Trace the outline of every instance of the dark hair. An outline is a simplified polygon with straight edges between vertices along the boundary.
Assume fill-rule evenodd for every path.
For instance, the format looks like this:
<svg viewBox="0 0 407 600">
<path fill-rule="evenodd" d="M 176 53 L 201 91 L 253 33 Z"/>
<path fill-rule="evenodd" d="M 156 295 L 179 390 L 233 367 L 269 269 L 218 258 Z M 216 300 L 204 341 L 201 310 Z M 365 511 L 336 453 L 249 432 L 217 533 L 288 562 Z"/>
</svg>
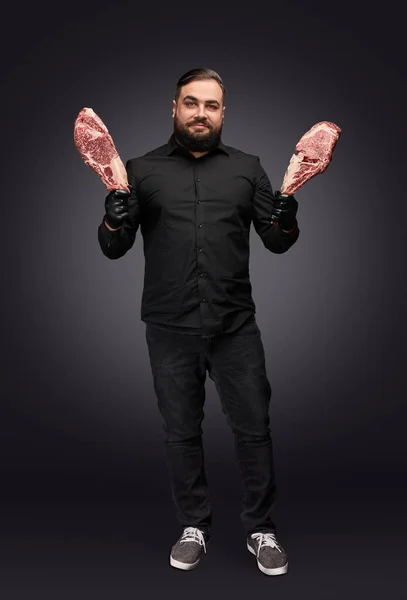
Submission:
<svg viewBox="0 0 407 600">
<path fill-rule="evenodd" d="M 223 94 L 223 101 L 226 93 L 226 89 L 221 78 L 219 74 L 213 70 L 208 68 L 197 68 L 189 71 L 180 77 L 177 83 L 175 97 L 175 101 L 179 101 L 178 100 L 180 93 L 182 87 L 195 80 L 201 80 L 214 79 L 220 86 L 222 90 Z"/>
</svg>

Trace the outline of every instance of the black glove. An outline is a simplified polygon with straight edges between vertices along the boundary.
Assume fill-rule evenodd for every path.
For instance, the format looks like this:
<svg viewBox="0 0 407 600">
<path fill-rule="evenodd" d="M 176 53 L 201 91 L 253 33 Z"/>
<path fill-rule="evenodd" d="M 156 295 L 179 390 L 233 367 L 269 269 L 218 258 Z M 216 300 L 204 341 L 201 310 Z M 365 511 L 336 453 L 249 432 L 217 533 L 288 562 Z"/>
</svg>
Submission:
<svg viewBox="0 0 407 600">
<path fill-rule="evenodd" d="M 121 227 L 123 220 L 128 214 L 128 199 L 130 194 L 123 190 L 113 190 L 107 195 L 105 202 L 105 208 L 106 214 L 104 219 L 109 226 L 114 229 Z"/>
<path fill-rule="evenodd" d="M 296 216 L 298 208 L 298 203 L 293 195 L 281 194 L 279 190 L 276 190 L 274 194 L 274 201 L 271 216 L 272 221 L 277 222 L 281 228 L 287 231 L 291 230 L 296 224 Z"/>
</svg>

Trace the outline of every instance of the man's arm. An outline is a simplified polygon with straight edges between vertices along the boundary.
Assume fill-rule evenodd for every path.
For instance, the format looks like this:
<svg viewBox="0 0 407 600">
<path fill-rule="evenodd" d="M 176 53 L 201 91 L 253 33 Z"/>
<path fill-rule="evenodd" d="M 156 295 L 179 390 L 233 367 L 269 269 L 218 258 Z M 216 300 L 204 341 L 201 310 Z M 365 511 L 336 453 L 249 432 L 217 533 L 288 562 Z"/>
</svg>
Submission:
<svg viewBox="0 0 407 600">
<path fill-rule="evenodd" d="M 297 218 L 290 231 L 285 231 L 276 223 L 272 222 L 272 212 L 274 204 L 274 194 L 268 177 L 260 162 L 259 158 L 256 157 L 253 176 L 254 178 L 254 190 L 252 202 L 252 216 L 254 228 L 261 239 L 265 247 L 270 251 L 274 253 L 281 254 L 287 251 L 297 241 L 300 231 L 298 225 Z"/>
<path fill-rule="evenodd" d="M 103 254 L 110 259 L 117 259 L 121 257 L 133 246 L 138 228 L 140 224 L 140 205 L 136 190 L 136 183 L 130 159 L 126 164 L 126 169 L 129 183 L 132 191 L 128 198 L 128 215 L 123 220 L 121 227 L 117 229 L 113 229 L 108 226 L 104 219 L 98 228 L 98 240 Z"/>
</svg>

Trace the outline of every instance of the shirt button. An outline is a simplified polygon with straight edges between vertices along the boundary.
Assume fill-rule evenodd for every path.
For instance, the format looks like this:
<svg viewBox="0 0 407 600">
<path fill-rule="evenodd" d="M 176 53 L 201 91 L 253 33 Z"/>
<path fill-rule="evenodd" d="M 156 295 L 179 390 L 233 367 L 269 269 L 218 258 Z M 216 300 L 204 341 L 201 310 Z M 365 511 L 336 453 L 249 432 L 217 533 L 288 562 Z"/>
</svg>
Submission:
<svg viewBox="0 0 407 600">
<path fill-rule="evenodd" d="M 203 225 L 201 224 L 197 225 L 201 228 Z"/>
<path fill-rule="evenodd" d="M 200 275 L 198 276 L 203 277 L 204 275 L 204 273 L 200 273 Z"/>
<path fill-rule="evenodd" d="M 197 178 L 198 183 L 200 180 L 200 178 Z"/>
<path fill-rule="evenodd" d="M 199 252 L 202 252 L 203 250 L 203 248 L 199 248 Z"/>
<path fill-rule="evenodd" d="M 207 301 L 203 298 L 202 297 L 202 302 L 206 302 Z"/>
</svg>

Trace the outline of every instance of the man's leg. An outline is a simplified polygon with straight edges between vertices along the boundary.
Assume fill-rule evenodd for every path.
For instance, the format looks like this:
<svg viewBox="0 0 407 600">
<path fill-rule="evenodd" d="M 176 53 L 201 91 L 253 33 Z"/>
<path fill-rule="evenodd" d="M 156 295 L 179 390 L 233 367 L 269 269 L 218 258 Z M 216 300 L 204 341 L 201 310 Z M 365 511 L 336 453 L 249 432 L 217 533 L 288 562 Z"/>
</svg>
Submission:
<svg viewBox="0 0 407 600">
<path fill-rule="evenodd" d="M 238 330 L 230 334 L 224 334 L 214 339 L 208 354 L 208 370 L 210 378 L 214 381 L 221 401 L 223 411 L 235 435 L 236 450 L 245 489 L 241 517 L 246 534 L 261 531 L 276 531 L 276 526 L 271 517 L 276 497 L 276 486 L 273 459 L 273 448 L 269 425 L 269 408 L 271 396 L 271 387 L 266 374 L 264 350 L 259 329 L 253 316 Z"/>
<path fill-rule="evenodd" d="M 146 337 L 158 406 L 163 419 L 165 438 L 166 461 L 171 481 L 172 494 L 177 513 L 177 517 L 183 528 L 194 527 L 201 529 L 209 540 L 212 519 L 205 473 L 201 423 L 204 417 L 206 367 L 205 362 L 205 341 L 199 336 L 173 333 L 146 326 Z"/>
</svg>

